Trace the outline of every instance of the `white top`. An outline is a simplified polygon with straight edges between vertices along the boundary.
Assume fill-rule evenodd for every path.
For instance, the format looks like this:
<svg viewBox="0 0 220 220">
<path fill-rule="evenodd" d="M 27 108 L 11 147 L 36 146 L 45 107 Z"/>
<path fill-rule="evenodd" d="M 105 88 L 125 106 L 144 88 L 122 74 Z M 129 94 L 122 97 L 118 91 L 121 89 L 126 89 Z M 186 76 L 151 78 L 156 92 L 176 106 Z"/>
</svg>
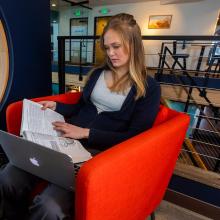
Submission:
<svg viewBox="0 0 220 220">
<path fill-rule="evenodd" d="M 130 89 L 127 90 L 126 94 L 120 94 L 115 92 L 111 92 L 109 88 L 107 86 L 104 77 L 104 70 L 100 75 L 92 92 L 91 95 L 90 99 L 92 103 L 96 106 L 98 113 L 105 111 L 118 111 L 121 109 L 122 105 L 125 100 Z"/>
</svg>

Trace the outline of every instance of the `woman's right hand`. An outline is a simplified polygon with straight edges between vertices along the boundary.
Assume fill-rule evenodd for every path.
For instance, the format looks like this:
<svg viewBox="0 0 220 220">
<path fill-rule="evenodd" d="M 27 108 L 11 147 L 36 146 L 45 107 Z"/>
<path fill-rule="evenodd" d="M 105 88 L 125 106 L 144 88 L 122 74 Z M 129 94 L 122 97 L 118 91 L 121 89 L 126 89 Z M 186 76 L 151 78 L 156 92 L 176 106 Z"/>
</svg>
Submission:
<svg viewBox="0 0 220 220">
<path fill-rule="evenodd" d="M 56 108 L 56 102 L 52 101 L 39 101 L 41 102 L 37 102 L 42 105 L 42 108 L 40 109 L 44 110 L 48 108 L 52 110 L 55 110 Z"/>
</svg>

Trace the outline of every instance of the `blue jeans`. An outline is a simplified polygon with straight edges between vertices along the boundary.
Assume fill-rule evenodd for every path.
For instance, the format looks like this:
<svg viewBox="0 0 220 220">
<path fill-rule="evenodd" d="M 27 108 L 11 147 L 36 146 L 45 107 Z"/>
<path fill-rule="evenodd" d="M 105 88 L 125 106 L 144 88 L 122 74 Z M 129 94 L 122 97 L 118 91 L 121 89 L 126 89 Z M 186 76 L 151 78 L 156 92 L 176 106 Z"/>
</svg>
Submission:
<svg viewBox="0 0 220 220">
<path fill-rule="evenodd" d="M 26 219 L 35 220 L 61 220 L 73 219 L 74 199 L 74 193 L 61 188 L 53 184 L 48 184 L 48 185 L 41 194 L 35 196 L 31 204 L 30 203 L 30 194 L 32 190 L 42 179 L 39 178 L 16 167 L 8 163 L 0 172 L 0 219 L 17 220 L 22 220 Z"/>
</svg>

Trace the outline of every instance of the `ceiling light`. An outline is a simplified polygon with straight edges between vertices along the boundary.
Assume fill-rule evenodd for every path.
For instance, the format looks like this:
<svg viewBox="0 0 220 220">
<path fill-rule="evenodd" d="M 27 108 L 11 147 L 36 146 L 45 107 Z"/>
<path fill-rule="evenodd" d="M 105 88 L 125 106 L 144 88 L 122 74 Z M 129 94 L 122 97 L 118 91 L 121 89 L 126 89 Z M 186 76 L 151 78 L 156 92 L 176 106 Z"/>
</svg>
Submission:
<svg viewBox="0 0 220 220">
<path fill-rule="evenodd" d="M 52 7 L 56 7 L 56 4 L 54 3 L 53 2 Z"/>
</svg>

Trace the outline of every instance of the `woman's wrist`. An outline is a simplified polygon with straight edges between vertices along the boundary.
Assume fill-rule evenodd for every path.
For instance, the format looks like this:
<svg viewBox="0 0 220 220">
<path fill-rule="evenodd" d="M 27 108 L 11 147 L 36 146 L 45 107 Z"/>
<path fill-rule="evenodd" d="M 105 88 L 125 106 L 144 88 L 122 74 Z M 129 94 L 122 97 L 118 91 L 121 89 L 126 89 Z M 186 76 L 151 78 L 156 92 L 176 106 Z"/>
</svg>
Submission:
<svg viewBox="0 0 220 220">
<path fill-rule="evenodd" d="M 58 103 L 54 102 L 54 105 L 52 110 L 56 111 L 57 104 Z"/>
<path fill-rule="evenodd" d="M 83 134 L 84 137 L 82 138 L 88 138 L 89 136 L 90 129 L 86 128 L 84 128 L 84 136 Z"/>
</svg>

